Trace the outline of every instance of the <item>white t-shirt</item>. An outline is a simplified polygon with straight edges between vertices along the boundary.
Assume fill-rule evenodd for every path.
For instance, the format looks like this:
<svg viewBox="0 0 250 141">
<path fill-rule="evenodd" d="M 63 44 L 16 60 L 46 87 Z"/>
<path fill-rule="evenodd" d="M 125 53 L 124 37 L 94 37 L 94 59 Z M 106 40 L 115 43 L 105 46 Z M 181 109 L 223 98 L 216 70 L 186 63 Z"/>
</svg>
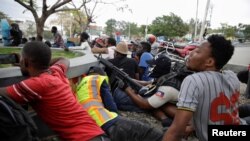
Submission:
<svg viewBox="0 0 250 141">
<path fill-rule="evenodd" d="M 90 49 L 90 46 L 88 42 L 86 41 L 84 42 L 82 42 L 80 46 L 72 46 L 68 48 L 71 50 L 83 50 Z"/>
<path fill-rule="evenodd" d="M 113 46 L 111 46 L 107 48 L 108 50 L 108 59 L 113 59 L 114 57 L 114 49 L 117 47 Z"/>
<path fill-rule="evenodd" d="M 147 99 L 150 105 L 155 108 L 159 108 L 160 107 L 166 103 L 170 101 L 175 102 L 177 102 L 178 96 L 179 91 L 176 89 L 170 86 L 161 86 L 157 89 L 159 90 L 153 95 Z"/>
</svg>

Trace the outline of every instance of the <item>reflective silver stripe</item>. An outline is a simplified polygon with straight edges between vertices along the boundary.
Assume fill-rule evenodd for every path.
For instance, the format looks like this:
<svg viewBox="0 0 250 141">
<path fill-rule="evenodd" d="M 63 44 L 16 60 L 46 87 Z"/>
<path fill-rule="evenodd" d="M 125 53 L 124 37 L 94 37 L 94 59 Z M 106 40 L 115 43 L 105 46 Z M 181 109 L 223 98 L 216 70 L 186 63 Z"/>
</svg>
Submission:
<svg viewBox="0 0 250 141">
<path fill-rule="evenodd" d="M 103 103 L 95 101 L 92 101 L 88 102 L 84 104 L 83 105 L 84 108 L 87 109 L 93 106 L 96 106 L 101 107 L 102 106 L 103 107 L 104 106 Z"/>
<path fill-rule="evenodd" d="M 97 109 L 102 116 L 105 122 L 106 121 L 110 119 L 110 117 L 104 109 Z"/>
<path fill-rule="evenodd" d="M 97 89 L 98 91 L 97 86 L 97 82 L 98 76 L 97 75 L 92 77 L 94 78 L 91 80 L 91 87 L 93 94 L 93 98 L 98 99 L 98 93 Z"/>
</svg>

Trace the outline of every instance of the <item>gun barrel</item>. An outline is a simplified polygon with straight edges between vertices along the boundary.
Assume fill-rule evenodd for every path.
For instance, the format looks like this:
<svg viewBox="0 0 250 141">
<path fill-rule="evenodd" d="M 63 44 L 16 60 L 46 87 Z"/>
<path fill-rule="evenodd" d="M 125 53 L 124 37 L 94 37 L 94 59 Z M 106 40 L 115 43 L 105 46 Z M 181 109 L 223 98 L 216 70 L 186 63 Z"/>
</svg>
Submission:
<svg viewBox="0 0 250 141">
<path fill-rule="evenodd" d="M 128 85 L 132 87 L 132 88 L 138 92 L 140 91 L 140 90 L 143 86 L 137 83 L 132 79 L 130 78 L 128 74 L 124 72 L 115 66 L 110 62 L 102 58 L 95 55 L 94 55 L 102 64 L 115 72 L 120 79 L 128 83 Z"/>
</svg>

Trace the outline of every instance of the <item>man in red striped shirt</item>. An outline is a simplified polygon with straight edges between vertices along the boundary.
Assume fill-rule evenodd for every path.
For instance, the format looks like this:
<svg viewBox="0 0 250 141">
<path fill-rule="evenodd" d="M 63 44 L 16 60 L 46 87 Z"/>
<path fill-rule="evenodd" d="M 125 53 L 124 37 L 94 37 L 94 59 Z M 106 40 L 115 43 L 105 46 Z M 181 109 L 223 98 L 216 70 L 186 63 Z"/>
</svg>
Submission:
<svg viewBox="0 0 250 141">
<path fill-rule="evenodd" d="M 99 141 L 103 140 L 106 141 L 110 141 L 104 136 L 104 132 L 102 130 L 81 106 L 77 101 L 75 96 L 72 91 L 67 78 L 66 77 L 66 73 L 69 66 L 69 62 L 67 59 L 61 58 L 51 60 L 51 51 L 49 47 L 44 43 L 35 41 L 27 43 L 23 48 L 21 53 L 20 64 L 21 71 L 24 76 L 29 76 L 29 78 L 16 84 L 9 86 L 5 88 L 0 88 L 0 95 L 6 95 L 10 97 L 15 101 L 21 104 L 28 102 L 41 118 L 47 124 L 59 135 L 62 140 L 71 141 Z"/>
</svg>

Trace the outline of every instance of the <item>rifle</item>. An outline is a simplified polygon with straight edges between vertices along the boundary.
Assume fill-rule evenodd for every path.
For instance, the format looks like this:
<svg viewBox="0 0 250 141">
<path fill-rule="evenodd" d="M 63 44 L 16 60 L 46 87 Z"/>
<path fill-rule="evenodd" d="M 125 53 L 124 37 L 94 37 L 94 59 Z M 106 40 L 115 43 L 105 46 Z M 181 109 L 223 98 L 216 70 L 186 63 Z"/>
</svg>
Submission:
<svg viewBox="0 0 250 141">
<path fill-rule="evenodd" d="M 131 79 L 129 75 L 121 70 L 115 66 L 110 62 L 104 59 L 99 56 L 94 55 L 100 62 L 101 63 L 106 67 L 112 70 L 118 78 L 119 79 L 126 82 L 130 87 L 131 85 L 131 88 L 135 90 L 137 93 L 142 94 L 140 93 L 144 93 L 148 90 L 146 88 L 141 85 L 137 83 L 132 79 Z"/>
</svg>

